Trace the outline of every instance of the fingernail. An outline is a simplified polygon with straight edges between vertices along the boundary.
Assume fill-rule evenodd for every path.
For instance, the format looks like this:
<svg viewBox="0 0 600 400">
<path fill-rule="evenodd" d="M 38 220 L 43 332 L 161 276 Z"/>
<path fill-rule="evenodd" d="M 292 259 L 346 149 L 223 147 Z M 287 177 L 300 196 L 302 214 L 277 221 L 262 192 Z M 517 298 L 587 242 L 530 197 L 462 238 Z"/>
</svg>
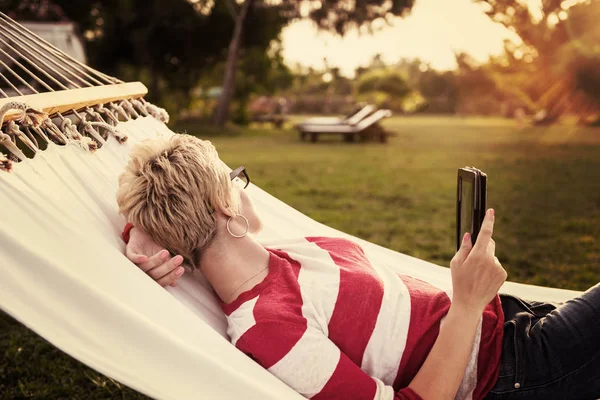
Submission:
<svg viewBox="0 0 600 400">
<path fill-rule="evenodd" d="M 183 261 L 183 257 L 180 255 L 178 255 L 174 257 L 174 263 L 176 266 L 180 265 Z"/>
<path fill-rule="evenodd" d="M 463 237 L 463 242 L 467 242 L 470 236 L 471 235 L 467 232 L 466 232 Z"/>
<path fill-rule="evenodd" d="M 181 276 L 184 272 L 184 268 L 183 267 L 179 267 L 175 272 L 176 277 L 177 276 Z"/>
<path fill-rule="evenodd" d="M 164 259 L 168 258 L 169 254 L 170 253 L 166 250 L 162 250 L 161 253 L 161 258 Z"/>
<path fill-rule="evenodd" d="M 490 208 L 488 211 L 488 213 L 490 217 L 494 217 L 494 209 Z"/>
</svg>

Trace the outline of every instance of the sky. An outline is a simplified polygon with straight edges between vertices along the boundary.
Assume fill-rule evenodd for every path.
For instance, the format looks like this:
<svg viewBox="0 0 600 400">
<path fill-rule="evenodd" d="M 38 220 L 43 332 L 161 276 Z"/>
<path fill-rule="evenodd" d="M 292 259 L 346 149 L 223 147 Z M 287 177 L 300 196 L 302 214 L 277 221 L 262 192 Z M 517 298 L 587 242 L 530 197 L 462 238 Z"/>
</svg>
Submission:
<svg viewBox="0 0 600 400">
<path fill-rule="evenodd" d="M 469 0 L 417 0 L 409 16 L 403 19 L 395 18 L 390 26 L 384 26 L 372 35 L 367 33 L 359 34 L 357 30 L 351 31 L 342 38 L 332 34 L 318 31 L 313 23 L 307 20 L 296 21 L 285 28 L 282 33 L 283 56 L 288 66 L 292 67 L 298 63 L 318 69 L 323 71 L 325 56 L 330 67 L 338 67 L 345 76 L 352 76 L 356 67 L 368 64 L 375 54 L 380 53 L 385 63 L 394 63 L 403 58 L 419 58 L 439 70 L 453 69 L 456 65 L 454 52 L 465 51 L 482 63 L 492 54 L 502 53 L 504 39 L 510 39 L 519 42 L 518 36 L 499 24 L 492 22 L 483 12 L 481 6 Z M 536 0 L 528 0 L 529 4 L 535 7 Z"/>
</svg>

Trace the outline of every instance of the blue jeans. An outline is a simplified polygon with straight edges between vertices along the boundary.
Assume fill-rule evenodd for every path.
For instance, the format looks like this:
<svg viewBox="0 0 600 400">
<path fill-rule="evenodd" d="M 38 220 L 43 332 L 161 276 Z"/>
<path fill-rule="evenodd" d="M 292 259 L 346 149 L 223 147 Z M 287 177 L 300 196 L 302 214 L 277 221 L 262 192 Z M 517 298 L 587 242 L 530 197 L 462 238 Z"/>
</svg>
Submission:
<svg viewBox="0 0 600 400">
<path fill-rule="evenodd" d="M 507 295 L 500 295 L 505 316 L 504 336 L 499 379 L 486 398 L 490 400 L 579 399 L 600 399 L 600 283 L 580 296 L 563 304 L 557 304 L 526 301 Z"/>
</svg>

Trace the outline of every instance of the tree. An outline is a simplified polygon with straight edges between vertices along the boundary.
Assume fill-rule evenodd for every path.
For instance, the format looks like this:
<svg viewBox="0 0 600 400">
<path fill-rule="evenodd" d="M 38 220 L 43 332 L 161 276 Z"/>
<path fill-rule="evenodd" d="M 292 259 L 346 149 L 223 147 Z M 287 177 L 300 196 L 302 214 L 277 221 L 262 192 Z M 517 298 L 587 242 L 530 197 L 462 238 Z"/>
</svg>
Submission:
<svg viewBox="0 0 600 400">
<path fill-rule="evenodd" d="M 494 21 L 501 23 L 519 35 L 524 42 L 520 46 L 510 42 L 505 46 L 506 54 L 502 59 L 495 60 L 494 69 L 499 73 L 495 75 L 503 86 L 515 88 L 536 108 L 545 111 L 545 117 L 538 122 L 547 123 L 557 120 L 564 112 L 578 115 L 583 119 L 588 119 L 600 111 L 600 95 L 593 89 L 600 79 L 600 52 L 597 47 L 600 37 L 600 27 L 597 23 L 600 18 L 600 3 L 589 0 L 570 6 L 563 0 L 542 0 L 540 12 L 534 12 L 524 3 L 511 0 L 474 0 L 485 5 L 487 15 Z"/>
<path fill-rule="evenodd" d="M 421 95 L 425 100 L 427 112 L 434 113 L 455 113 L 457 108 L 458 94 L 457 78 L 454 73 L 449 71 L 443 72 L 439 72 L 433 69 L 429 68 L 422 72 L 419 80 L 418 89 Z"/>
<path fill-rule="evenodd" d="M 341 34 L 353 27 L 369 26 L 374 21 L 378 19 L 385 19 L 395 16 L 404 16 L 414 6 L 414 0 L 362 0 L 351 2 L 344 0 L 331 0 L 327 1 L 311 0 L 290 0 L 283 2 L 274 2 L 266 0 L 245 0 L 239 7 L 231 0 L 224 0 L 235 20 L 235 26 L 230 44 L 228 49 L 227 60 L 223 82 L 223 92 L 213 116 L 213 123 L 221 127 L 227 120 L 231 101 L 235 92 L 236 78 L 235 70 L 244 30 L 244 26 L 247 15 L 252 8 L 275 8 L 282 17 L 290 21 L 302 17 L 302 8 L 308 7 L 309 11 L 307 16 L 315 22 L 319 28 Z"/>
<path fill-rule="evenodd" d="M 242 33 L 245 21 L 248 11 L 254 0 L 245 0 L 242 4 L 240 10 L 236 11 L 234 2 L 231 0 L 224 0 L 230 10 L 235 21 L 235 26 L 232 38 L 228 48 L 226 65 L 223 80 L 223 91 L 220 99 L 213 116 L 213 123 L 221 127 L 228 119 L 229 107 L 234 94 L 236 78 L 235 79 L 237 61 L 242 38 Z"/>
<path fill-rule="evenodd" d="M 364 73 L 356 80 L 356 90 L 359 96 L 365 96 L 382 107 L 393 108 L 393 109 L 402 110 L 402 105 L 403 101 L 411 92 L 405 78 L 401 73 L 390 68 L 376 68 Z"/>
<path fill-rule="evenodd" d="M 85 42 L 88 63 L 95 68 L 124 80 L 142 80 L 149 88 L 148 99 L 159 103 L 170 111 L 173 116 L 189 106 L 192 99 L 192 89 L 217 69 L 225 57 L 234 23 L 224 1 L 213 2 L 205 0 L 113 0 L 81 1 L 59 0 L 0 0 L 1 9 L 19 20 L 48 21 L 73 21 Z M 269 58 L 267 52 L 288 20 L 281 17 L 278 10 L 270 8 L 251 9 L 246 21 L 248 29 L 244 35 L 245 48 L 253 54 L 262 54 L 265 59 Z M 270 68 L 271 63 L 260 62 L 266 68 Z M 219 84 L 213 79 L 213 85 Z"/>
<path fill-rule="evenodd" d="M 379 19 L 388 20 L 395 16 L 403 17 L 407 15 L 414 5 L 415 0 L 358 0 L 354 1 L 338 0 L 329 0 L 325 1 L 317 0 L 290 0 L 288 1 L 296 7 L 296 14 L 300 15 L 300 7 L 304 2 L 309 8 L 308 17 L 316 23 L 319 28 L 342 35 L 352 28 L 359 28 L 365 26 L 370 28 L 372 22 Z"/>
<path fill-rule="evenodd" d="M 468 55 L 460 52 L 456 57 L 458 67 L 455 73 L 458 91 L 458 98 L 457 111 L 462 114 L 491 115 L 498 115 L 502 108 L 502 104 L 505 99 L 504 86 L 498 84 L 494 78 L 492 71 L 492 63 L 480 65 L 476 62 Z"/>
<path fill-rule="evenodd" d="M 222 82 L 223 92 L 214 116 L 214 122 L 221 126 L 227 119 L 231 102 L 236 98 L 236 80 L 238 63 L 247 50 L 255 58 L 258 53 L 269 59 L 268 51 L 284 26 L 294 19 L 309 17 L 322 29 L 344 34 L 349 28 L 367 26 L 375 20 L 405 15 L 413 6 L 415 0 L 358 0 L 352 3 L 345 0 L 289 0 L 285 1 L 263 0 L 244 0 L 241 4 L 233 0 L 98 0 L 93 2 L 64 0 L 0 0 L 1 8 L 18 18 L 25 16 L 39 20 L 70 20 L 76 22 L 86 43 L 89 62 L 93 67 L 126 80 L 140 79 L 150 87 L 149 99 L 160 103 L 171 111 L 178 111 L 189 106 L 191 100 L 190 89 L 226 59 Z"/>
</svg>

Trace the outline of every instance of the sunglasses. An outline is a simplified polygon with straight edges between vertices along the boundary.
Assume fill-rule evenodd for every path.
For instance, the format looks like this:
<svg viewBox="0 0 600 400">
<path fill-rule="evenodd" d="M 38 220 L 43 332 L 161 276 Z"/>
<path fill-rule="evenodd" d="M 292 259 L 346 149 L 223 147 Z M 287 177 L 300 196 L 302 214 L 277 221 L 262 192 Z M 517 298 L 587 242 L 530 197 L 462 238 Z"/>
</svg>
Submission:
<svg viewBox="0 0 600 400">
<path fill-rule="evenodd" d="M 247 187 L 250 183 L 250 179 L 248 175 L 244 166 L 243 165 L 239 167 L 230 172 L 230 179 L 232 182 L 236 182 L 236 177 L 242 186 L 243 184 L 243 189 L 247 188 Z"/>
</svg>

